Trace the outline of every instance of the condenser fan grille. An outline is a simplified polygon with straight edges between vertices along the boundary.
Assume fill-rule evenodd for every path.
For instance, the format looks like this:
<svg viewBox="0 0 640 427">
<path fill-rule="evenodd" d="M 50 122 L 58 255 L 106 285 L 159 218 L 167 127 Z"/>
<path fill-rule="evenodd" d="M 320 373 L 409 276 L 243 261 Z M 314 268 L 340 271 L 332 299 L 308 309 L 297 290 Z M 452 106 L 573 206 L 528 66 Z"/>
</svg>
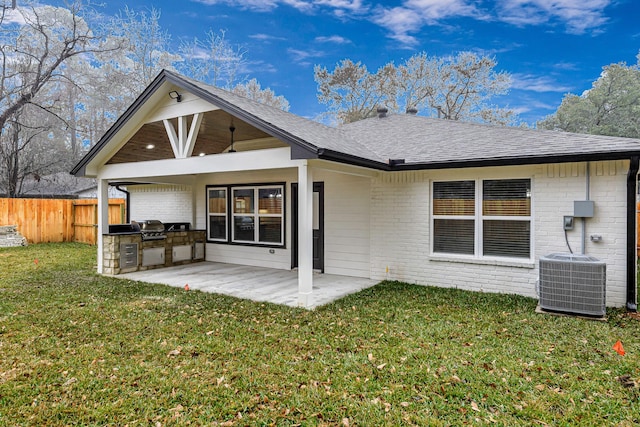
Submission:
<svg viewBox="0 0 640 427">
<path fill-rule="evenodd" d="M 551 254 L 540 258 L 539 268 L 539 304 L 541 309 L 594 316 L 604 316 L 606 312 L 606 264 L 591 256 L 570 254 Z"/>
</svg>

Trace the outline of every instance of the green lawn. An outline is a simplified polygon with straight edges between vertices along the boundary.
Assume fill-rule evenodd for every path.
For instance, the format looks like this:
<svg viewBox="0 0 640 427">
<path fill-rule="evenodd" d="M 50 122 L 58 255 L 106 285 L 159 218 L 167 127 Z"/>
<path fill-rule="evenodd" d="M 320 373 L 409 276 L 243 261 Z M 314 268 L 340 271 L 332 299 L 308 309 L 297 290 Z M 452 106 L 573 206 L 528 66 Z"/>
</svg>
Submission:
<svg viewBox="0 0 640 427">
<path fill-rule="evenodd" d="M 52 244 L 0 250 L 0 425 L 101 425 L 126 426 L 207 425 L 335 425 L 364 426 L 387 425 L 612 425 L 631 426 L 640 423 L 640 322 L 619 311 L 610 311 L 608 322 L 535 314 L 536 300 L 521 297 L 474 293 L 387 282 L 314 311 L 308 311 L 155 285 L 95 276 L 95 247 L 69 244 Z M 621 339 L 627 353 L 621 357 L 611 347 Z"/>
</svg>

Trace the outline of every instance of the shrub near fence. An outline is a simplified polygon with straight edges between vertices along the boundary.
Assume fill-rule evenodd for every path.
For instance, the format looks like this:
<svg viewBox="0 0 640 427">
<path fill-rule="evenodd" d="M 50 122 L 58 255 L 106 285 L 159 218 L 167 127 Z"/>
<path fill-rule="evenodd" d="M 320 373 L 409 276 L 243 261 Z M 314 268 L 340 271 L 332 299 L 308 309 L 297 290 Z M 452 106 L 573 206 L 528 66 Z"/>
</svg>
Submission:
<svg viewBox="0 0 640 427">
<path fill-rule="evenodd" d="M 37 199 L 15 198 L 0 198 L 0 225 L 17 225 L 19 233 L 27 238 L 29 243 L 62 242 L 77 242 L 93 244 L 97 243 L 97 222 L 98 214 L 97 199 Z M 109 199 L 109 224 L 117 224 L 125 222 L 125 199 Z"/>
</svg>

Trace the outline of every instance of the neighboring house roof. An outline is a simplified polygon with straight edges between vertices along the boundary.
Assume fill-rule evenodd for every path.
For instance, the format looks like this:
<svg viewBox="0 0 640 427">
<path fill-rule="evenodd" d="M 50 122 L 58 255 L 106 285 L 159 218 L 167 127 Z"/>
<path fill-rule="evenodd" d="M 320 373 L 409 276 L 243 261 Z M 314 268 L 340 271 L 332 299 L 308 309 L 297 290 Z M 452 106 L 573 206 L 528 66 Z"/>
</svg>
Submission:
<svg viewBox="0 0 640 427">
<path fill-rule="evenodd" d="M 44 198 L 93 198 L 97 197 L 97 179 L 73 176 L 66 172 L 60 172 L 39 177 L 31 177 L 25 180 L 22 185 L 22 190 L 19 197 Z M 123 193 L 112 187 L 109 187 L 109 197 L 124 197 Z"/>
<path fill-rule="evenodd" d="M 44 197 L 78 197 L 78 194 L 97 187 L 96 180 L 91 178 L 75 177 L 65 172 L 59 172 L 53 174 L 37 177 L 31 177 L 25 180 L 22 185 L 22 190 L 19 196 Z"/>
<path fill-rule="evenodd" d="M 363 120 L 338 127 L 331 127 L 249 99 L 210 85 L 164 70 L 156 78 L 71 172 L 76 175 L 83 175 L 86 166 L 165 83 L 172 84 L 195 95 L 291 146 L 293 158 L 318 158 L 384 170 L 426 169 L 457 167 L 529 164 L 557 162 L 624 159 L 640 155 L 640 140 L 636 139 L 503 127 L 422 117 L 409 114 L 404 115 L 392 114 Z"/>
</svg>

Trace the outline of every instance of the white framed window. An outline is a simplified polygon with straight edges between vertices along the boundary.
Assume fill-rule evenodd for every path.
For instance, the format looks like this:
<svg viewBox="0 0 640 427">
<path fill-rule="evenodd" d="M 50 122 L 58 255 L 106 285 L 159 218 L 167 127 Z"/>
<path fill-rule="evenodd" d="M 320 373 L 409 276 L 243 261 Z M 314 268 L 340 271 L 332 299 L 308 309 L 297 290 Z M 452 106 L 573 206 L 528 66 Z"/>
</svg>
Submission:
<svg viewBox="0 0 640 427">
<path fill-rule="evenodd" d="M 432 254 L 450 254 L 480 258 L 510 258 L 531 259 L 531 179 L 523 179 L 502 179 L 468 180 L 433 182 L 432 189 Z"/>
<path fill-rule="evenodd" d="M 208 240 L 214 242 L 221 242 L 254 245 L 275 246 L 284 246 L 285 235 L 284 194 L 284 184 L 265 184 L 261 185 L 213 186 L 207 187 L 208 211 Z"/>
</svg>

